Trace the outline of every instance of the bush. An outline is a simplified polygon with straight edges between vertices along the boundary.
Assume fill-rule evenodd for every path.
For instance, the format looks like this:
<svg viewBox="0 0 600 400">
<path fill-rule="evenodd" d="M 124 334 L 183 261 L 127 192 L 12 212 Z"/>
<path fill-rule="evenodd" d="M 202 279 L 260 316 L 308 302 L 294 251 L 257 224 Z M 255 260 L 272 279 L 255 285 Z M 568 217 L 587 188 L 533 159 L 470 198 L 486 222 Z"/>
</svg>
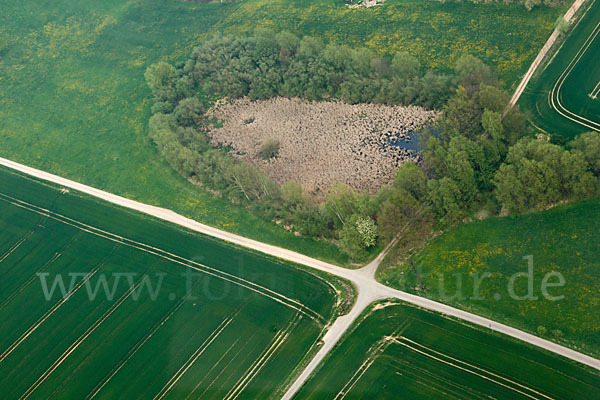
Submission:
<svg viewBox="0 0 600 400">
<path fill-rule="evenodd" d="M 537 332 L 538 336 L 543 337 L 547 335 L 547 328 L 543 326 L 538 326 L 537 328 Z"/>
<path fill-rule="evenodd" d="M 371 247 L 375 245 L 378 234 L 378 229 L 375 223 L 372 218 L 368 217 L 359 217 L 355 224 L 357 230 L 361 238 L 362 242 L 365 247 Z"/>
<path fill-rule="evenodd" d="M 358 261 L 363 259 L 367 257 L 367 252 L 365 248 L 363 239 L 355 224 L 346 223 L 339 233 L 339 238 L 340 246 L 341 250 L 353 259 Z"/>
<path fill-rule="evenodd" d="M 555 24 L 555 30 L 556 28 L 559 32 L 559 33 L 565 35 L 569 28 L 569 23 L 565 20 L 563 16 L 559 16 Z"/>
<path fill-rule="evenodd" d="M 274 139 L 268 139 L 261 144 L 258 154 L 261 159 L 266 160 L 277 157 L 280 149 L 280 144 L 278 140 Z"/>
<path fill-rule="evenodd" d="M 557 329 L 556 329 L 552 331 L 553 336 L 556 340 L 560 340 L 563 336 L 563 332 L 561 330 Z"/>
</svg>

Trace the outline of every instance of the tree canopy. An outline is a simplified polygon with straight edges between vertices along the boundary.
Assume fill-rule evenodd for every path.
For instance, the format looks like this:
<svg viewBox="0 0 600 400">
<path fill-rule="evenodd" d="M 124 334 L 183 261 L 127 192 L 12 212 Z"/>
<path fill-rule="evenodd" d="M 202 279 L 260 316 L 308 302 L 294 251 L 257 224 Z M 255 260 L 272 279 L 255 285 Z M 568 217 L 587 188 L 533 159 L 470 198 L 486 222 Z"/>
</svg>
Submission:
<svg viewBox="0 0 600 400">
<path fill-rule="evenodd" d="M 453 72 L 444 74 L 423 70 L 417 58 L 403 51 L 388 58 L 378 56 L 368 49 L 323 42 L 318 38 L 259 29 L 250 37 L 215 36 L 194 49 L 189 59 L 175 67 L 163 62 L 150 66 L 144 74 L 154 96 L 153 114 L 149 123 L 149 138 L 169 164 L 186 178 L 289 228 L 300 234 L 337 240 L 341 249 L 356 260 L 363 260 L 380 238 L 389 239 L 396 235 L 400 228 L 420 216 L 434 220 L 442 228 L 459 222 L 481 207 L 519 212 L 545 208 L 562 201 L 584 198 L 597 194 L 600 171 L 600 135 L 594 132 L 583 134 L 563 146 L 535 139 L 527 134 L 524 115 L 516 107 L 505 112 L 509 97 L 492 68 L 471 56 L 460 57 Z M 350 103 L 412 104 L 443 109 L 438 120 L 418 135 L 421 150 L 419 162 L 405 162 L 397 171 L 393 184 L 383 186 L 377 194 L 359 193 L 341 183 L 329 188 L 321 202 L 306 194 L 299 183 L 291 181 L 279 186 L 256 167 L 233 158 L 223 149 L 211 146 L 207 134 L 210 125 L 217 121 L 207 121 L 206 112 L 216 99 L 223 97 L 237 98 L 246 96 L 254 100 L 278 96 L 299 97 L 315 101 L 337 99 Z M 260 155 L 266 160 L 277 156 L 279 148 L 278 137 L 260 143 Z"/>
</svg>

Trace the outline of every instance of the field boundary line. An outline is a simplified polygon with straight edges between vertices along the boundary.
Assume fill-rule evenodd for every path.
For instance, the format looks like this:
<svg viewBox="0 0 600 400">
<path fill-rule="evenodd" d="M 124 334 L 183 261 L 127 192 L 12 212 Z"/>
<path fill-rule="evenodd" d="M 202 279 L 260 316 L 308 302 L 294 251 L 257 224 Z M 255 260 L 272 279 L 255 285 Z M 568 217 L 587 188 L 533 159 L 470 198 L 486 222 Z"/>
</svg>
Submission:
<svg viewBox="0 0 600 400">
<path fill-rule="evenodd" d="M 33 228 L 35 229 L 30 230 L 26 235 L 10 247 L 0 259 L 0 263 L 1 263 L 7 258 L 23 244 L 35 231 L 37 229 Z"/>
<path fill-rule="evenodd" d="M 600 93 L 600 80 L 595 87 L 589 95 L 591 98 L 595 100 Z"/>
<path fill-rule="evenodd" d="M 367 350 L 367 357 L 363 363 L 359 367 L 352 376 L 337 394 L 334 400 L 343 400 L 347 394 L 351 392 L 353 388 L 370 367 L 376 360 L 379 354 L 383 354 L 399 333 L 400 334 L 405 331 L 412 323 L 414 319 L 410 318 L 402 322 L 402 324 L 389 336 L 385 336 Z"/>
<path fill-rule="evenodd" d="M 400 340 L 396 339 L 394 342 L 420 354 L 456 368 L 469 373 L 480 377 L 491 382 L 507 388 L 532 399 L 537 400 L 540 398 L 534 396 L 515 388 L 484 375 L 471 370 L 465 367 L 458 365 L 453 362 L 447 361 L 443 359 L 430 354 L 422 350 L 420 350 Z M 555 400 L 545 395 L 539 394 L 546 398 Z M 478 369 L 487 373 L 490 372 L 477 368 Z M 456 360 L 448 356 L 443 355 L 445 357 Z M 531 389 L 527 389 L 535 393 L 538 393 Z M 402 337 L 398 339 L 407 339 Z M 501 379 L 509 380 L 505 378 Z M 460 363 L 467 364 L 462 362 Z"/>
<path fill-rule="evenodd" d="M 227 355 L 234 349 L 237 344 L 241 339 L 240 335 L 230 346 L 213 365 L 210 369 L 194 387 L 187 395 L 184 400 L 189 399 L 193 394 L 200 386 L 206 379 L 220 364 Z M 221 375 L 219 373 L 211 383 Z M 225 371 L 221 368 L 221 372 Z M 228 362 L 227 366 L 230 364 Z"/>
<path fill-rule="evenodd" d="M 296 313 L 288 325 L 285 330 L 279 331 L 272 341 L 269 347 L 265 349 L 259 357 L 252 363 L 250 367 L 240 379 L 236 382 L 236 386 L 234 386 L 226 396 L 224 400 L 236 400 L 243 391 L 262 369 L 270 359 L 284 343 L 300 321 L 301 317 L 300 313 Z"/>
<path fill-rule="evenodd" d="M 140 278 L 137 284 L 126 291 L 116 303 L 106 310 L 102 316 L 97 320 L 78 338 L 64 351 L 61 355 L 27 390 L 19 399 L 24 400 L 28 398 L 77 348 L 100 326 L 132 295 L 142 282 Z"/>
<path fill-rule="evenodd" d="M 128 362 L 144 345 L 147 341 L 151 339 L 156 332 L 183 306 L 187 298 L 188 297 L 182 299 L 158 321 L 156 323 L 147 334 L 138 341 L 128 352 L 123 359 L 120 360 L 114 368 L 110 371 L 108 376 L 104 378 L 92 389 L 93 393 L 88 393 L 85 398 L 86 400 L 94 398 Z"/>
<path fill-rule="evenodd" d="M 235 361 L 240 354 L 245 348 L 245 347 L 255 335 L 252 335 L 244 344 L 235 354 L 224 367 L 210 383 L 208 386 L 207 385 L 197 398 L 202 400 L 202 397 L 222 375 L 225 371 L 231 364 L 234 360 Z M 198 389 L 203 380 L 202 380 L 195 387 L 192 392 L 190 392 L 186 398 L 186 400 L 192 395 L 194 391 Z M 230 374 L 228 379 L 232 377 L 234 373 Z"/>
<path fill-rule="evenodd" d="M 205 351 L 210 346 L 214 340 L 216 340 L 225 329 L 237 316 L 241 310 L 241 309 L 222 321 L 217 327 L 192 354 L 168 381 L 154 398 L 154 400 L 161 400 L 172 388 Z"/>
<path fill-rule="evenodd" d="M 600 21 L 594 28 L 576 54 L 562 73 L 554 85 L 548 97 L 550 107 L 567 119 L 593 130 L 600 131 L 600 123 L 588 119 L 567 109 L 562 103 L 560 98 L 560 94 L 563 84 L 585 54 L 600 32 Z M 581 120 L 577 120 L 578 117 Z"/>
<path fill-rule="evenodd" d="M 58 260 L 70 245 L 74 239 L 73 237 L 51 257 L 43 264 L 41 268 L 34 273 L 29 279 L 18 288 L 13 291 L 7 298 L 0 303 L 0 311 L 5 307 L 17 296 L 38 278 L 37 274 L 46 270 L 55 262 Z"/>
<path fill-rule="evenodd" d="M 490 400 L 490 396 L 466 385 L 458 383 L 449 378 L 445 378 L 431 371 L 421 367 L 416 366 L 407 361 L 396 358 L 392 358 L 389 365 L 396 370 L 396 373 L 407 377 L 413 381 L 418 381 L 425 385 L 430 389 L 442 394 L 444 399 L 452 398 L 458 400 L 462 400 L 466 397 L 464 393 L 467 393 L 474 398 L 481 400 Z"/>
<path fill-rule="evenodd" d="M 385 254 L 381 254 L 373 262 L 362 268 L 354 270 L 344 268 L 292 251 L 227 232 L 198 222 L 180 215 L 171 210 L 145 204 L 110 193 L 43 171 L 0 157 L 0 165 L 30 176 L 95 197 L 113 204 L 143 213 L 148 215 L 218 239 L 276 257 L 297 263 L 346 279 L 354 284 L 357 290 L 357 300 L 348 314 L 339 317 L 327 326 L 328 330 L 322 338 L 323 344 L 321 348 L 283 395 L 283 399 L 291 399 L 338 341 L 366 307 L 375 301 L 387 298 L 395 298 L 425 309 L 463 320 L 475 325 L 506 335 L 591 367 L 600 371 L 600 360 L 564 346 L 536 336 L 505 324 L 429 299 L 390 288 L 376 281 L 374 276 L 378 265 Z"/>
<path fill-rule="evenodd" d="M 232 283 L 250 290 L 269 298 L 292 309 L 299 311 L 322 326 L 326 319 L 315 311 L 296 300 L 290 298 L 282 294 L 255 283 L 220 270 L 177 255 L 164 250 L 111 233 L 70 218 L 54 212 L 9 196 L 0 192 L 0 199 L 17 206 L 39 214 L 45 215 L 49 218 L 83 231 L 103 238 L 162 258 L 167 260 Z M 3 198 L 8 197 L 10 200 Z"/>
<path fill-rule="evenodd" d="M 526 390 L 528 390 L 549 400 L 553 400 L 553 398 L 546 395 L 520 383 L 505 377 L 489 371 L 475 365 L 466 362 L 435 350 L 417 342 L 403 336 L 400 339 L 404 340 L 412 344 L 431 352 L 451 360 L 483 372 L 490 375 L 516 385 Z"/>
<path fill-rule="evenodd" d="M 107 257 L 91 271 L 85 275 L 81 281 L 59 301 L 58 301 L 45 313 L 0 355 L 0 364 L 34 332 L 63 305 L 89 281 L 104 264 Z"/>
</svg>

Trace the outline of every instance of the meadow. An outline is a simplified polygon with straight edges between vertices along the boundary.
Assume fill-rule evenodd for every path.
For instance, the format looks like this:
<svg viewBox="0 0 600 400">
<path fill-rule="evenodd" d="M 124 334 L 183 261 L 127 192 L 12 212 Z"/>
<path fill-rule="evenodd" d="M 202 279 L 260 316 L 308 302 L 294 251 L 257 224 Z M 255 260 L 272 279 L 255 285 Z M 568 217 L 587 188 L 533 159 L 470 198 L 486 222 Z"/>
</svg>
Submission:
<svg viewBox="0 0 600 400">
<path fill-rule="evenodd" d="M 528 114 L 531 121 L 534 125 L 549 133 L 563 136 L 569 139 L 580 133 L 592 130 L 600 131 L 600 64 L 597 57 L 600 52 L 600 38 L 598 22 L 600 18 L 600 2 L 593 0 L 588 3 L 588 7 L 584 6 L 587 11 L 578 23 L 572 28 L 557 54 L 545 68 L 533 79 L 525 90 L 519 102 Z M 576 116 L 562 110 L 563 116 L 552 106 L 551 101 L 552 97 L 556 106 L 558 101 Z M 553 91 L 557 82 L 563 82 L 560 91 Z M 586 125 L 580 124 L 569 118 L 582 122 Z M 570 71 L 567 76 L 562 75 L 566 72 Z"/>
<path fill-rule="evenodd" d="M 0 295 L 0 397 L 5 398 L 215 398 L 278 398 L 304 358 L 311 352 L 325 325 L 335 314 L 336 293 L 331 284 L 288 263 L 246 251 L 231 245 L 74 193 L 65 193 L 55 187 L 0 169 Z M 63 277 L 68 291 L 71 281 L 74 285 L 65 297 L 55 284 L 57 277 Z"/>
<path fill-rule="evenodd" d="M 382 54 L 405 50 L 417 55 L 425 68 L 450 69 L 459 56 L 469 52 L 498 67 L 499 75 L 510 85 L 523 73 L 552 29 L 560 8 L 539 7 L 527 13 L 521 5 L 487 4 L 406 0 L 388 0 L 384 6 L 368 9 L 349 10 L 339 0 L 250 0 L 228 3 L 201 3 L 170 0 L 102 1 L 46 0 L 22 4 L 1 0 L 0 38 L 9 45 L 0 55 L 0 156 L 20 162 L 140 201 L 169 208 L 213 226 L 340 264 L 348 262 L 334 244 L 296 236 L 277 225 L 261 220 L 245 210 L 192 185 L 176 173 L 162 160 L 147 139 L 147 122 L 150 116 L 151 97 L 143 77 L 146 67 L 160 60 L 174 62 L 184 60 L 195 45 L 217 31 L 242 35 L 259 26 L 289 30 L 299 35 L 312 34 L 340 43 L 367 46 Z"/>
<path fill-rule="evenodd" d="M 347 335 L 300 391 L 294 399 L 330 399 L 357 398 L 380 399 L 394 398 L 411 399 L 435 398 L 454 399 L 533 399 L 551 398 L 570 399 L 595 398 L 600 388 L 600 375 L 595 371 L 503 336 L 443 317 L 437 314 L 400 303 L 395 305 L 382 303 L 371 308 Z"/>
<path fill-rule="evenodd" d="M 381 282 L 419 294 L 514 326 L 596 356 L 600 355 L 600 310 L 599 291 L 600 263 L 598 257 L 600 214 L 600 200 L 595 199 L 555 207 L 544 212 L 504 218 L 491 218 L 466 224 L 453 228 L 434 239 L 421 250 L 417 250 L 412 258 L 428 291 L 423 292 L 417 279 L 410 264 L 397 262 L 391 257 L 379 272 L 378 278 Z M 532 298 L 515 300 L 509 291 L 510 278 L 517 272 L 528 273 L 529 259 L 523 257 L 532 257 Z M 546 288 L 549 296 L 565 296 L 559 299 L 549 299 L 542 291 L 543 280 L 548 273 L 560 273 L 564 279 L 564 286 Z M 514 279 L 514 294 L 519 298 L 528 295 L 529 281 L 527 275 Z M 559 278 L 554 276 L 546 282 L 559 283 Z M 474 277 L 480 278 L 490 274 L 478 284 Z"/>
</svg>

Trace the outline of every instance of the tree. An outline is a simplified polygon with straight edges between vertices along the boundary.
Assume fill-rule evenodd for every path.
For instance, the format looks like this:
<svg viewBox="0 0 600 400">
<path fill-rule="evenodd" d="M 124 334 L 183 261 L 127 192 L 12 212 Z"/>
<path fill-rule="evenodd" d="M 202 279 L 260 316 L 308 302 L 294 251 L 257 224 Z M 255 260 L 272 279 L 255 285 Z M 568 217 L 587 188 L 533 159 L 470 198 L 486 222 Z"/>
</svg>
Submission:
<svg viewBox="0 0 600 400">
<path fill-rule="evenodd" d="M 525 2 L 524 4 L 527 10 L 530 11 L 536 6 L 538 6 L 540 5 L 542 1 L 540 0 L 525 0 Z"/>
<path fill-rule="evenodd" d="M 183 126 L 196 126 L 202 123 L 204 119 L 205 108 L 196 97 L 188 98 L 181 101 L 179 103 L 175 108 L 173 114 L 178 125 Z"/>
<path fill-rule="evenodd" d="M 298 51 L 298 56 L 302 58 L 314 58 L 318 56 L 322 50 L 324 46 L 323 42 L 318 38 L 310 36 L 305 36 L 301 39 Z"/>
<path fill-rule="evenodd" d="M 275 66 L 279 58 L 281 48 L 280 47 L 274 31 L 264 28 L 256 28 L 254 38 L 254 49 L 249 52 L 254 61 L 262 72 L 270 68 Z"/>
<path fill-rule="evenodd" d="M 410 79 L 419 75 L 421 67 L 419 60 L 415 57 L 411 55 L 407 52 L 400 52 L 395 54 L 392 60 L 391 67 L 392 75 L 394 78 L 406 81 Z"/>
<path fill-rule="evenodd" d="M 352 61 L 353 52 L 348 46 L 344 45 L 337 45 L 332 43 L 328 43 L 323 51 L 323 56 L 324 60 L 330 64 L 336 70 L 341 71 L 345 71 L 346 69 Z"/>
<path fill-rule="evenodd" d="M 537 327 L 537 332 L 538 336 L 542 337 L 546 336 L 547 332 L 547 328 L 541 325 Z"/>
<path fill-rule="evenodd" d="M 431 71 L 427 71 L 421 79 L 412 79 L 407 87 L 407 92 L 415 92 L 415 97 L 414 104 L 429 108 L 434 108 L 438 109 L 443 107 L 450 98 L 456 88 L 455 77 L 451 75 L 437 74 Z M 413 104 L 413 102 L 405 102 L 405 104 Z"/>
<path fill-rule="evenodd" d="M 552 331 L 553 337 L 554 335 L 555 340 L 560 340 L 563 336 L 563 332 L 561 330 L 557 329 L 556 329 Z"/>
<path fill-rule="evenodd" d="M 366 217 L 355 214 L 350 216 L 347 221 L 339 231 L 340 248 L 353 259 L 358 260 L 364 259 L 367 255 L 366 248 L 375 245 L 378 232 L 376 224 L 370 217 Z"/>
<path fill-rule="evenodd" d="M 506 154 L 508 142 L 505 135 L 505 130 L 500 113 L 488 110 L 485 110 L 482 116 L 482 126 L 484 130 L 484 134 L 476 141 L 481 145 L 485 154 L 485 165 L 480 166 L 483 182 L 487 189 L 490 189 L 489 185 L 493 177 L 495 171 Z"/>
<path fill-rule="evenodd" d="M 373 79 L 363 78 L 357 76 L 353 76 L 341 83 L 337 97 L 338 97 L 348 103 L 353 104 L 365 103 L 372 102 L 379 91 L 378 81 Z"/>
<path fill-rule="evenodd" d="M 394 183 L 394 187 L 404 190 L 416 200 L 420 200 L 424 198 L 427 192 L 427 179 L 421 168 L 416 163 L 410 162 L 404 162 L 396 172 Z"/>
<path fill-rule="evenodd" d="M 565 151 L 561 154 L 559 174 L 561 181 L 561 194 L 564 199 L 580 199 L 592 196 L 596 191 L 597 179 L 592 172 L 588 170 L 588 163 L 586 162 L 585 155 L 580 151 L 574 150 L 572 151 Z"/>
<path fill-rule="evenodd" d="M 375 57 L 373 52 L 367 48 L 361 47 L 361 48 L 354 50 L 352 54 L 352 62 L 353 68 L 357 71 L 363 76 L 368 76 L 371 71 L 371 60 Z"/>
<path fill-rule="evenodd" d="M 542 208 L 550 206 L 561 200 L 583 198 L 591 195 L 596 191 L 597 180 L 588 169 L 584 154 L 577 150 L 571 152 L 559 146 L 543 141 L 525 139 L 510 148 L 505 161 L 496 174 L 494 179 L 496 198 L 508 210 L 522 212 L 534 208 Z"/>
<path fill-rule="evenodd" d="M 423 164 L 425 171 L 429 177 L 440 178 L 446 175 L 448 171 L 448 168 L 446 163 L 447 151 L 442 141 L 434 135 L 430 134 L 425 130 L 419 140 L 424 140 L 423 158 L 424 160 Z"/>
<path fill-rule="evenodd" d="M 446 158 L 449 174 L 456 184 L 461 194 L 460 199 L 464 205 L 474 200 L 478 193 L 478 186 L 474 169 L 474 165 L 478 166 L 480 171 L 485 170 L 485 159 L 481 147 L 476 143 L 462 136 L 456 136 L 451 139 L 449 144 Z"/>
<path fill-rule="evenodd" d="M 481 122 L 483 110 L 475 100 L 469 94 L 465 88 L 461 86 L 457 89 L 456 94 L 445 106 L 442 122 L 445 135 L 451 135 L 455 133 L 459 133 L 470 138 L 475 138 L 482 130 Z"/>
<path fill-rule="evenodd" d="M 456 63 L 455 70 L 460 79 L 460 85 L 465 88 L 468 94 L 472 94 L 480 88 L 481 82 L 489 85 L 497 83 L 496 75 L 492 69 L 477 58 L 471 55 L 466 55 L 459 58 Z"/>
<path fill-rule="evenodd" d="M 557 29 L 559 33 L 563 35 L 567 32 L 569 28 L 569 24 L 565 19 L 563 16 L 559 16 L 556 21 L 555 24 L 555 29 Z"/>
<path fill-rule="evenodd" d="M 503 112 L 509 102 L 510 98 L 509 94 L 501 88 L 497 87 L 493 85 L 489 85 L 485 83 L 481 83 L 479 88 L 476 92 L 476 101 L 482 109 L 486 109 L 494 112 L 499 113 Z"/>
<path fill-rule="evenodd" d="M 148 67 L 145 73 L 145 78 L 149 87 L 150 87 L 157 101 L 163 101 L 171 103 L 173 107 L 177 97 L 177 95 L 175 87 L 177 82 L 178 76 L 177 70 L 169 64 L 164 62 L 158 62 L 160 63 L 153 64 Z"/>
<path fill-rule="evenodd" d="M 266 197 L 272 196 L 276 189 L 274 183 L 263 173 L 256 167 L 245 162 L 237 162 L 227 169 L 227 174 L 233 186 L 241 196 L 239 197 L 249 202 L 258 201 Z"/>
<path fill-rule="evenodd" d="M 558 182 L 558 177 L 552 167 L 541 161 L 529 159 L 523 159 L 514 164 L 503 164 L 498 171 L 494 179 L 496 190 L 496 197 L 503 207 L 511 211 L 520 212 L 525 212 L 535 208 L 543 208 L 553 204 L 560 200 L 560 190 Z"/>
<path fill-rule="evenodd" d="M 600 176 L 600 134 L 596 132 L 588 132 L 576 136 L 574 140 L 569 143 L 571 148 L 582 153 L 584 158 L 588 165 L 588 167 L 596 176 Z"/>
<path fill-rule="evenodd" d="M 334 221 L 336 226 L 341 226 L 345 225 L 352 215 L 356 213 L 358 209 L 355 193 L 351 187 L 340 183 L 335 183 L 329 190 L 326 196 L 326 200 L 325 205 L 326 209 Z"/>
<path fill-rule="evenodd" d="M 284 49 L 288 51 L 292 55 L 296 53 L 297 49 L 300 44 L 300 39 L 295 35 L 287 31 L 281 31 L 276 35 L 276 39 L 278 43 L 282 50 Z"/>
<path fill-rule="evenodd" d="M 367 253 L 364 244 L 363 240 L 358 230 L 354 224 L 345 224 L 339 232 L 339 241 L 340 249 L 345 253 L 355 260 L 361 260 L 367 257 Z"/>
<path fill-rule="evenodd" d="M 485 132 L 492 138 L 497 142 L 501 142 L 504 138 L 504 127 L 502 124 L 502 118 L 499 112 L 490 111 L 489 109 L 485 109 L 482 115 L 482 126 Z"/>
<path fill-rule="evenodd" d="M 376 57 L 371 60 L 370 64 L 372 72 L 378 77 L 383 78 L 387 78 L 390 72 L 390 64 L 387 58 Z"/>
<path fill-rule="evenodd" d="M 456 182 L 449 178 L 446 177 L 438 180 L 428 180 L 428 199 L 433 211 L 438 217 L 443 224 L 447 224 L 455 222 L 462 216 L 461 205 L 460 199 L 461 195 L 460 190 Z"/>
<path fill-rule="evenodd" d="M 369 217 L 358 217 L 355 224 L 357 230 L 365 247 L 371 247 L 375 245 L 378 234 L 378 228 L 373 219 Z"/>
<path fill-rule="evenodd" d="M 515 144 L 519 138 L 521 138 L 524 132 L 525 132 L 527 119 L 525 115 L 520 111 L 518 107 L 511 107 L 505 114 L 502 120 L 502 124 L 504 128 L 505 133 L 504 134 L 508 146 Z"/>
<path fill-rule="evenodd" d="M 302 186 L 299 182 L 295 181 L 288 181 L 281 185 L 280 191 L 281 191 L 282 200 L 289 205 L 294 205 L 302 203 L 305 201 L 304 194 L 303 195 L 304 190 Z"/>
<path fill-rule="evenodd" d="M 403 189 L 393 189 L 386 199 L 381 205 L 377 217 L 377 225 L 382 236 L 390 239 L 396 235 L 400 227 L 404 226 L 411 219 L 416 215 L 418 210 L 422 208 L 423 204 L 417 201 L 413 196 Z"/>
</svg>

